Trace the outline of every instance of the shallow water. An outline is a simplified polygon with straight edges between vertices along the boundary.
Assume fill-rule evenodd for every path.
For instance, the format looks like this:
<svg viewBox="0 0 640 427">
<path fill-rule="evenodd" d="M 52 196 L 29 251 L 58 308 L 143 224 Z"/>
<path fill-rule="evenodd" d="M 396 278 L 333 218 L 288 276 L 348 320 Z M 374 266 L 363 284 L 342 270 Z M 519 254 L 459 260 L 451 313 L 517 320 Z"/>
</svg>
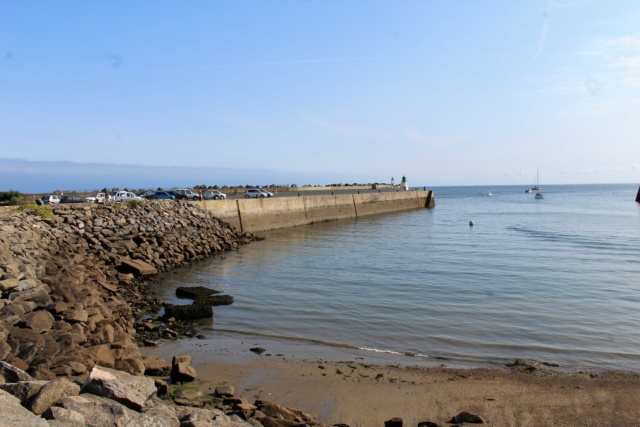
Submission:
<svg viewBox="0 0 640 427">
<path fill-rule="evenodd" d="M 546 199 L 536 200 L 521 187 L 434 187 L 437 207 L 268 232 L 264 241 L 253 243 L 220 259 L 199 263 L 161 279 L 161 296 L 170 301 L 176 286 L 204 285 L 234 296 L 234 305 L 217 308 L 213 329 L 230 333 L 258 333 L 289 339 L 314 340 L 331 344 L 483 363 L 508 361 L 518 357 L 549 361 L 566 365 L 638 371 L 640 360 L 640 204 L 634 202 L 638 185 L 590 185 L 586 186 L 550 186 L 543 188 Z"/>
</svg>

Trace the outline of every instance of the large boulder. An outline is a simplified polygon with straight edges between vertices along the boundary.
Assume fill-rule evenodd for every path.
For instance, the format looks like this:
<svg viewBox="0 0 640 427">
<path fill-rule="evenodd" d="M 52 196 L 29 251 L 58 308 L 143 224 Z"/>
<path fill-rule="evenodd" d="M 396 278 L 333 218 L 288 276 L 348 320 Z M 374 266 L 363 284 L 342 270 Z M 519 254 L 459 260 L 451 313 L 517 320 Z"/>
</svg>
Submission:
<svg viewBox="0 0 640 427">
<path fill-rule="evenodd" d="M 60 407 L 83 415 L 85 426 L 125 427 L 132 420 L 137 419 L 138 413 L 115 401 L 102 397 L 90 394 L 84 394 L 77 396 L 64 397 L 59 403 Z"/>
<path fill-rule="evenodd" d="M 25 315 L 25 327 L 29 328 L 35 331 L 40 333 L 45 332 L 51 329 L 54 321 L 54 316 L 50 312 L 42 310 L 32 312 Z"/>
<path fill-rule="evenodd" d="M 89 393 L 108 398 L 120 403 L 131 409 L 139 411 L 145 404 L 156 392 L 155 384 L 153 379 L 139 376 L 134 376 L 127 373 L 97 366 L 92 369 L 92 371 L 82 387 L 82 393 Z"/>
<path fill-rule="evenodd" d="M 144 374 L 151 376 L 166 376 L 170 374 L 172 367 L 170 363 L 162 359 L 160 359 L 155 356 L 149 356 L 143 360 L 144 364 L 145 370 Z"/>
<path fill-rule="evenodd" d="M 60 407 L 53 406 L 42 416 L 49 420 L 49 425 L 52 426 L 58 425 L 66 427 L 77 427 L 86 426 L 84 418 L 82 414 L 78 412 Z"/>
<path fill-rule="evenodd" d="M 78 395 L 80 390 L 79 386 L 64 378 L 60 378 L 46 384 L 40 390 L 29 402 L 27 406 L 34 414 L 39 415 L 43 414 L 48 409 L 64 397 L 69 396 Z"/>
<path fill-rule="evenodd" d="M 166 304 L 164 318 L 174 318 L 178 320 L 193 320 L 213 317 L 213 310 L 211 305 L 194 304 L 190 305 L 178 305 Z"/>
<path fill-rule="evenodd" d="M 308 423 L 313 421 L 313 417 L 301 411 L 284 407 L 273 403 L 261 400 L 256 400 L 255 404 L 259 410 L 268 417 L 277 419 L 290 421 L 301 424 Z"/>
<path fill-rule="evenodd" d="M 32 381 L 35 379 L 23 370 L 16 367 L 4 361 L 0 361 L 0 382 L 13 383 L 20 381 Z"/>
<path fill-rule="evenodd" d="M 134 420 L 129 423 L 132 426 L 176 427 L 180 427 L 181 423 L 176 414 L 175 408 L 164 404 L 159 404 L 157 405 L 143 408 L 142 413 Z"/>
<path fill-rule="evenodd" d="M 8 383 L 0 384 L 0 389 L 5 391 L 9 393 L 19 399 L 22 404 L 26 404 L 28 401 L 30 399 L 38 393 L 43 387 L 49 383 L 48 381 L 20 381 L 13 383 Z"/>
<path fill-rule="evenodd" d="M 172 383 L 191 382 L 195 380 L 197 376 L 196 372 L 194 368 L 190 366 L 191 361 L 191 357 L 186 355 L 175 355 L 172 360 L 172 368 L 170 376 Z"/>
<path fill-rule="evenodd" d="M 19 399 L 0 389 L 0 406 L 1 410 L 0 417 L 0 422 L 3 427 L 48 427 L 47 421 L 34 414 L 22 406 Z"/>
</svg>

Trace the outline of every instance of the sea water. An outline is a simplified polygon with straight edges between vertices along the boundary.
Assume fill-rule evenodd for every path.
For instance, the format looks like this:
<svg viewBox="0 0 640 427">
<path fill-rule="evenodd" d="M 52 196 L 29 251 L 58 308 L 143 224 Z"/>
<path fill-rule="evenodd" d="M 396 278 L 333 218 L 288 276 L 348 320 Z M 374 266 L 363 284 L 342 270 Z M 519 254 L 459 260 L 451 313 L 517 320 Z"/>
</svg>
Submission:
<svg viewBox="0 0 640 427">
<path fill-rule="evenodd" d="M 521 357 L 571 366 L 636 371 L 640 369 L 640 204 L 634 201 L 638 185 L 570 185 L 543 187 L 544 199 L 537 200 L 521 186 L 464 187 L 435 187 L 436 207 L 259 233 L 267 238 L 213 259 L 161 278 L 160 293 L 166 301 L 180 303 L 173 294 L 177 286 L 207 286 L 236 298 L 231 306 L 216 307 L 214 324 L 204 329 L 234 334 L 254 334 L 379 351 L 463 361 L 505 363 Z"/>
</svg>

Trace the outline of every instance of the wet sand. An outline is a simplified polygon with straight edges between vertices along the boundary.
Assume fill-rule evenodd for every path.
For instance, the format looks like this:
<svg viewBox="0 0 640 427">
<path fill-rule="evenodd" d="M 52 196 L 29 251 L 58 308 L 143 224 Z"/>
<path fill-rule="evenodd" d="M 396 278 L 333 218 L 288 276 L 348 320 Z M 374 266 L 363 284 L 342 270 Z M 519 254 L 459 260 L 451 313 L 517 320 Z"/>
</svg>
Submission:
<svg viewBox="0 0 640 427">
<path fill-rule="evenodd" d="M 305 411 L 326 424 L 345 423 L 351 426 L 383 426 L 385 420 L 401 416 L 407 426 L 415 426 L 422 421 L 431 421 L 443 426 L 448 424 L 452 417 L 463 411 L 481 416 L 491 426 L 640 426 L 640 376 L 632 373 L 590 372 L 561 372 L 558 368 L 544 367 L 532 373 L 516 372 L 505 367 L 461 367 L 442 360 L 425 361 L 418 366 L 412 365 L 410 358 L 384 354 L 372 354 L 353 349 L 335 348 L 309 343 L 294 343 L 263 338 L 216 335 L 203 340 L 182 340 L 166 343 L 143 352 L 169 360 L 176 354 L 191 354 L 200 381 L 205 381 L 211 392 L 219 384 L 229 384 L 235 387 L 237 395 L 251 402 L 260 399 Z M 261 356 L 249 350 L 258 345 L 266 350 Z"/>
</svg>

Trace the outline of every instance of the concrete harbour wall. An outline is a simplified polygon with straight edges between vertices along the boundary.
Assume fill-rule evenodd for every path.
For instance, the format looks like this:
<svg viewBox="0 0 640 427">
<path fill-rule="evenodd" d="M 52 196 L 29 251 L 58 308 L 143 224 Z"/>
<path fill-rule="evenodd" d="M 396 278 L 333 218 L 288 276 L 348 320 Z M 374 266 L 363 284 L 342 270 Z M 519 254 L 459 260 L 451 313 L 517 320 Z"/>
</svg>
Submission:
<svg viewBox="0 0 640 427">
<path fill-rule="evenodd" d="M 279 197 L 260 199 L 209 200 L 198 202 L 205 209 L 217 217 L 229 223 L 238 230 L 244 232 L 256 232 L 349 218 L 356 218 L 369 215 L 421 208 L 431 208 L 436 206 L 432 190 L 412 191 L 310 196 L 294 197 Z"/>
</svg>

